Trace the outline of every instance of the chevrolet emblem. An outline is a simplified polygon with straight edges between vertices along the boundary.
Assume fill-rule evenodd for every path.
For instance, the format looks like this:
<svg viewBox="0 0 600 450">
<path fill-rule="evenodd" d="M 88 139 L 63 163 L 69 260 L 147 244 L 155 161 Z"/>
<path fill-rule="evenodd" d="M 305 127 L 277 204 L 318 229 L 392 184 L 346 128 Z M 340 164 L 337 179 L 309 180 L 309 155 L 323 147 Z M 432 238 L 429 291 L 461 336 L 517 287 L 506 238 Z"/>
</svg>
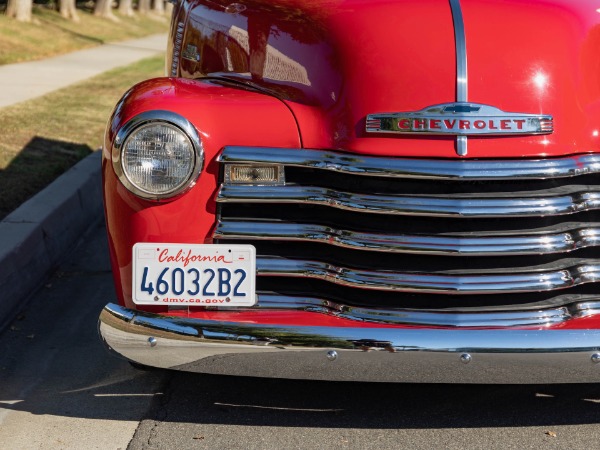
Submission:
<svg viewBox="0 0 600 450">
<path fill-rule="evenodd" d="M 419 111 L 369 114 L 366 121 L 366 133 L 385 133 L 447 135 L 467 136 L 472 135 L 520 135 L 549 134 L 553 132 L 553 116 L 545 115 L 505 112 L 492 106 L 467 102 L 458 102 L 429 106 Z"/>
</svg>

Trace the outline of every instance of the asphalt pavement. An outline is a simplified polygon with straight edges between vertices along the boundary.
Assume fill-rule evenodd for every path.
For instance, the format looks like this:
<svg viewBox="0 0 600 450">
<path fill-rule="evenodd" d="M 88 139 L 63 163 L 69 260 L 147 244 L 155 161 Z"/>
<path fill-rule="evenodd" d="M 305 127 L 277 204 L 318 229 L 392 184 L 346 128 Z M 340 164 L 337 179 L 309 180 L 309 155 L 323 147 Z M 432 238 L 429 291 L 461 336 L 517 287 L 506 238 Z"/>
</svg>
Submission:
<svg viewBox="0 0 600 450">
<path fill-rule="evenodd" d="M 0 222 L 0 331 L 4 328 L 23 307 L 30 295 L 40 287 L 50 272 L 57 267 L 66 252 L 74 247 L 93 224 L 102 220 L 102 206 L 100 164 L 100 152 L 95 152 L 69 170 L 41 192 L 26 202 Z M 0 108 L 34 98 L 83 80 L 113 68 L 130 64 L 138 60 L 163 52 L 166 46 L 166 34 L 161 34 L 138 39 L 108 44 L 39 61 L 0 66 L 0 84 L 3 88 L 0 97 Z"/>
<path fill-rule="evenodd" d="M 87 230 L 85 241 L 74 249 L 37 291 L 15 320 L 0 335 L 0 447 L 7 450 L 18 449 L 125 449 L 149 407 L 154 396 L 160 394 L 162 374 L 137 371 L 123 360 L 110 355 L 103 346 L 97 332 L 97 322 L 101 307 L 116 297 L 110 269 L 105 228 L 101 222 Z"/>
</svg>

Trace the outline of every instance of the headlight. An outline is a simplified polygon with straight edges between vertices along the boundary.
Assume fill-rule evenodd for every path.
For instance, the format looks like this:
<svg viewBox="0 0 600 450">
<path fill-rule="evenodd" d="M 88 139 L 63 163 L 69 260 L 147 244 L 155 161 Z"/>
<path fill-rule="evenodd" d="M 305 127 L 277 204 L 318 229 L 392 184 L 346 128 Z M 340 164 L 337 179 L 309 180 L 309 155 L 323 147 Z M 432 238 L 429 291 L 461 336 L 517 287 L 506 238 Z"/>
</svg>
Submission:
<svg viewBox="0 0 600 450">
<path fill-rule="evenodd" d="M 163 111 L 149 111 L 135 117 L 123 126 L 117 135 L 113 152 L 113 166 L 121 182 L 133 193 L 143 198 L 160 200 L 178 195 L 193 186 L 202 168 L 203 160 L 203 153 L 200 139 L 193 125 L 183 117 L 171 112 Z"/>
</svg>

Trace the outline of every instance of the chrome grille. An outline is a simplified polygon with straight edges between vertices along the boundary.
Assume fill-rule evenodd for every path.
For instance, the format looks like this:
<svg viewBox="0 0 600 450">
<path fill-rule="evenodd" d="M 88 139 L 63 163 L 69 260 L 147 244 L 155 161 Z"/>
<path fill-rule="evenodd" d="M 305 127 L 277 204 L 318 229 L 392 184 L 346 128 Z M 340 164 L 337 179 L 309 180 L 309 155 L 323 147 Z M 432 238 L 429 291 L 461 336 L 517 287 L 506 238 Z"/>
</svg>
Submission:
<svg viewBox="0 0 600 450">
<path fill-rule="evenodd" d="M 219 219 L 213 236 L 217 242 L 248 242 L 258 247 L 258 283 L 262 305 L 282 305 L 269 299 L 282 298 L 301 309 L 308 301 L 339 305 L 343 308 L 395 311 L 418 311 L 421 318 L 436 312 L 458 311 L 462 314 L 503 311 L 547 310 L 550 317 L 558 306 L 570 311 L 582 302 L 594 302 L 600 277 L 600 258 L 596 258 L 600 237 L 600 156 L 590 154 L 559 158 L 528 160 L 428 160 L 366 156 L 319 150 L 226 147 L 219 159 L 220 163 L 257 164 L 282 164 L 286 170 L 285 186 L 221 185 L 217 195 Z"/>
<path fill-rule="evenodd" d="M 518 217 L 571 214 L 580 211 L 595 210 L 600 208 L 600 192 L 588 191 L 579 191 L 577 187 L 573 187 L 546 192 L 541 195 L 528 192 L 498 194 L 493 198 L 486 198 L 483 192 L 468 194 L 450 194 L 445 198 L 427 196 L 393 195 L 376 195 L 341 191 L 319 187 L 294 185 L 281 187 L 261 186 L 253 186 L 250 190 L 247 185 L 222 186 L 217 198 L 219 202 L 257 203 L 266 204 L 302 204 L 321 205 L 339 209 L 378 214 L 438 217 Z"/>
</svg>

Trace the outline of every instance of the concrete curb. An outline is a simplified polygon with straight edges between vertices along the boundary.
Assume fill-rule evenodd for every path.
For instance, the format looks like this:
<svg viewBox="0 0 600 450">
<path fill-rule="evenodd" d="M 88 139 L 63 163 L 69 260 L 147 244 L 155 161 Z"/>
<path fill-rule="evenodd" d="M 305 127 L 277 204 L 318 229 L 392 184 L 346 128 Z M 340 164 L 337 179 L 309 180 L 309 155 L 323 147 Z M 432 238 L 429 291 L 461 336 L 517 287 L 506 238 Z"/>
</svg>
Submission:
<svg viewBox="0 0 600 450">
<path fill-rule="evenodd" d="M 90 226 L 102 218 L 101 159 L 101 151 L 97 151 L 81 161 L 58 178 L 43 190 L 26 202 L 0 222 L 0 330 L 9 322 L 24 304 L 26 297 L 39 287 L 51 270 L 55 267 L 65 253 L 77 243 L 78 239 Z"/>
</svg>

